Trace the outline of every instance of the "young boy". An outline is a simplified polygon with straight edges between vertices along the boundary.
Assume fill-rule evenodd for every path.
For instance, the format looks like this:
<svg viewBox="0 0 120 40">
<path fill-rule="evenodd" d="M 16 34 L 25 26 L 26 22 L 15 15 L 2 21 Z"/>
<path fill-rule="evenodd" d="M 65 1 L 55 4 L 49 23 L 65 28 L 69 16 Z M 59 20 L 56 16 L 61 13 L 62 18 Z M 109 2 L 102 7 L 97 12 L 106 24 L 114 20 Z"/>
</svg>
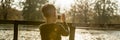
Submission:
<svg viewBox="0 0 120 40">
<path fill-rule="evenodd" d="M 56 22 L 57 17 L 56 14 L 56 10 L 55 6 L 51 4 L 46 4 L 48 5 L 44 5 L 42 8 L 43 16 L 45 17 L 46 21 L 43 25 L 41 25 L 39 29 L 40 29 L 41 39 L 44 40 L 61 40 L 61 39 L 62 34 L 63 36 L 67 36 L 69 34 L 69 30 L 61 25 L 57 23 Z M 63 21 L 64 21 L 64 20 L 63 19 Z"/>
</svg>

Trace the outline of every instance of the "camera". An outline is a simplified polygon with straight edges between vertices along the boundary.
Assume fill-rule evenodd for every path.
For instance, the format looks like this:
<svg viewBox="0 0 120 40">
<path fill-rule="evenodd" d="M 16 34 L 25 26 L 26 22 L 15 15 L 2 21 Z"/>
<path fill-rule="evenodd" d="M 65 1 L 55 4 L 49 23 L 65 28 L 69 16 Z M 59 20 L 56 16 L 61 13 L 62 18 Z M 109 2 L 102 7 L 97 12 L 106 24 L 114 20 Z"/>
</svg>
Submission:
<svg viewBox="0 0 120 40">
<path fill-rule="evenodd" d="M 57 15 L 57 18 L 59 22 L 65 22 L 65 15 L 63 14 L 59 15 Z"/>
</svg>

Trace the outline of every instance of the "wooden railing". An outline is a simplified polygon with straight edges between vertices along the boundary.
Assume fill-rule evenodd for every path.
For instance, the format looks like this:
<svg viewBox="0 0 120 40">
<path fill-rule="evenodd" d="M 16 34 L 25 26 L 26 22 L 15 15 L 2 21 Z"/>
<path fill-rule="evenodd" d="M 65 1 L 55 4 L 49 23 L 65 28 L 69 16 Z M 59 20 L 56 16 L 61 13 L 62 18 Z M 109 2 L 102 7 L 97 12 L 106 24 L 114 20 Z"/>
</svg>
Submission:
<svg viewBox="0 0 120 40">
<path fill-rule="evenodd" d="M 39 25 L 45 22 L 35 21 L 23 21 L 11 20 L 0 20 L 0 24 L 14 24 L 14 36 L 13 40 L 18 40 L 18 25 Z"/>
</svg>

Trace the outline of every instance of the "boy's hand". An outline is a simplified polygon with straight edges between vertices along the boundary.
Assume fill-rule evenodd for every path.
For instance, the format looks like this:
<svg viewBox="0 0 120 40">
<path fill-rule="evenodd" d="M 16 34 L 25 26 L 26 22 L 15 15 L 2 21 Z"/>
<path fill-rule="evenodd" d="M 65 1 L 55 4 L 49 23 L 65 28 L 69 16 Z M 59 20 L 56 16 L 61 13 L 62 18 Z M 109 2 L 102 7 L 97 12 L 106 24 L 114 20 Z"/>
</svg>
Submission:
<svg viewBox="0 0 120 40">
<path fill-rule="evenodd" d="M 65 22 L 66 18 L 65 20 L 65 14 L 62 14 L 61 17 L 62 22 Z"/>
</svg>

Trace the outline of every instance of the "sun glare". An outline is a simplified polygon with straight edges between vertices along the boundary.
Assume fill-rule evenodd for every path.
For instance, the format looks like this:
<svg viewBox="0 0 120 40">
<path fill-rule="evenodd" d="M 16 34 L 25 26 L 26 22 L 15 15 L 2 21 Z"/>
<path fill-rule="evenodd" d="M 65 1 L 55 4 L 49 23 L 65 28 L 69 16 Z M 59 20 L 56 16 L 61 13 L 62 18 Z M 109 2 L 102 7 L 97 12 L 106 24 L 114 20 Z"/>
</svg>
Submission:
<svg viewBox="0 0 120 40">
<path fill-rule="evenodd" d="M 59 7 L 60 13 L 65 13 L 63 12 L 67 11 L 71 9 L 71 5 L 75 4 L 74 3 L 74 0 L 55 0 L 54 3 L 54 4 L 58 9 Z M 48 1 L 51 2 L 51 1 L 52 0 Z"/>
</svg>

